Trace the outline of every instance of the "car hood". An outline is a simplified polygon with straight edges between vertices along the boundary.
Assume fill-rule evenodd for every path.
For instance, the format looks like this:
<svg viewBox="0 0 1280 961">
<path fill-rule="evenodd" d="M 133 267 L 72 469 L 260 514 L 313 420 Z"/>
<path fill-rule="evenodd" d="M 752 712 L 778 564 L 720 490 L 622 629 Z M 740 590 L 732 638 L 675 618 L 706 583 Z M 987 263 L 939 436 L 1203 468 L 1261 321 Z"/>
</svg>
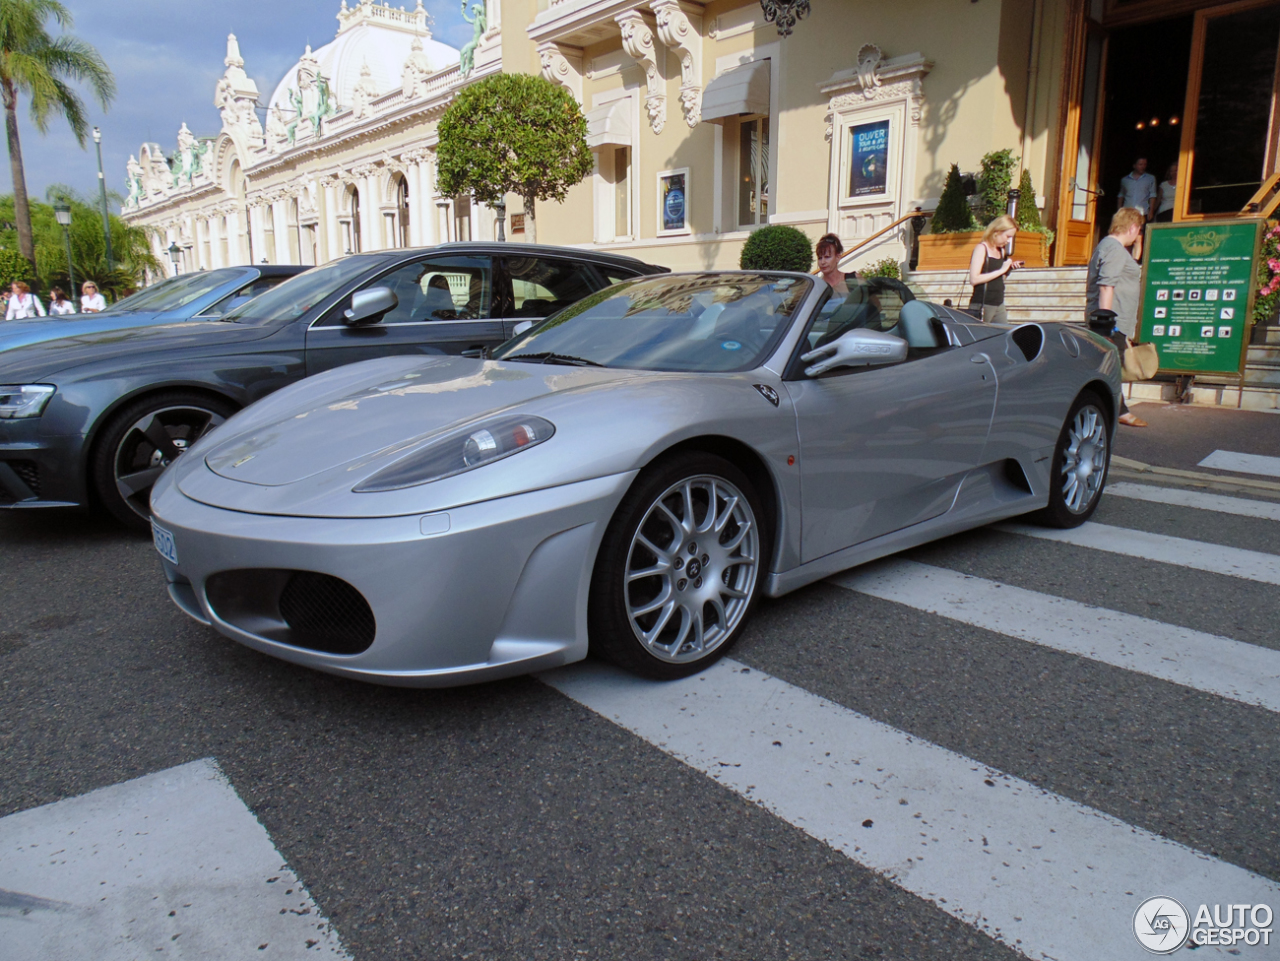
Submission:
<svg viewBox="0 0 1280 961">
<path fill-rule="evenodd" d="M 407 356 L 362 362 L 306 379 L 252 405 L 194 446 L 161 478 L 157 492 L 174 483 L 187 497 L 212 506 L 252 513 L 323 517 L 390 516 L 432 511 L 629 470 L 646 462 L 653 448 L 706 428 L 728 436 L 751 437 L 762 416 L 791 416 L 772 407 L 752 385 L 772 374 L 691 374 L 487 361 L 451 356 L 418 357 Z M 548 419 L 557 429 L 549 441 L 510 458 L 450 477 L 394 491 L 355 493 L 361 482 L 444 434 L 514 409 Z M 784 426 L 794 444 L 794 423 Z"/>
<path fill-rule="evenodd" d="M 101 329 L 75 332 L 62 325 L 58 329 L 62 336 L 10 347 L 0 340 L 0 383 L 38 383 L 57 372 L 91 362 L 98 363 L 118 358 L 132 363 L 145 353 L 162 350 L 185 351 L 209 345 L 234 344 L 260 339 L 274 332 L 274 328 L 239 325 L 227 322 L 186 320 L 160 324 L 127 326 L 111 325 Z"/>
<path fill-rule="evenodd" d="M 150 325 L 163 320 L 163 314 L 155 312 L 123 312 L 114 313 L 63 315 L 58 317 L 39 318 L 17 321 L 0 322 L 0 351 L 33 344 L 108 331 Z"/>
</svg>

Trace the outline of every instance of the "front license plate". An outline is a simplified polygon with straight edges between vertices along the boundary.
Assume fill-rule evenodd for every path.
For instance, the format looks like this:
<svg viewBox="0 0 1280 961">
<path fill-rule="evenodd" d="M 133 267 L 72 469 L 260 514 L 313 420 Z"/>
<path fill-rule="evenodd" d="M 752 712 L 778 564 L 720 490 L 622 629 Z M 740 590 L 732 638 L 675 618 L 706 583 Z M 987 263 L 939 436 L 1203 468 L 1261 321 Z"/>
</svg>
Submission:
<svg viewBox="0 0 1280 961">
<path fill-rule="evenodd" d="M 176 565 L 179 561 L 173 534 L 153 522 L 152 526 L 154 546 L 163 558 Z"/>
</svg>

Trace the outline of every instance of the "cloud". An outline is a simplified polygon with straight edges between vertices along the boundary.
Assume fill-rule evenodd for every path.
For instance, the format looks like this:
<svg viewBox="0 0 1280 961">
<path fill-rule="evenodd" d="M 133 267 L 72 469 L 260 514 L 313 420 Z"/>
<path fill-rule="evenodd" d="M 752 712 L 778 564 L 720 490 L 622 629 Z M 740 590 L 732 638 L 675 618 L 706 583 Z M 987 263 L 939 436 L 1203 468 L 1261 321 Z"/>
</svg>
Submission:
<svg viewBox="0 0 1280 961">
<path fill-rule="evenodd" d="M 103 163 L 108 189 L 125 192 L 125 163 L 143 142 L 158 142 L 167 151 L 173 150 L 177 132 L 184 121 L 196 135 L 214 135 L 221 123 L 212 102 L 215 84 L 223 72 L 227 33 L 236 33 L 248 74 L 255 79 L 264 102 L 307 44 L 317 48 L 335 37 L 340 0 L 191 0 L 183 5 L 167 0 L 65 0 L 76 20 L 70 32 L 95 46 L 110 66 L 117 82 L 117 97 L 105 113 L 85 95 L 90 124 L 101 127 Z M 41 198 L 51 184 L 66 184 L 85 195 L 97 193 L 97 165 L 91 139 L 82 151 L 64 122 L 52 120 L 48 135 L 41 136 L 28 121 L 25 98 L 19 108 L 19 124 L 29 194 Z M 471 27 L 460 18 L 459 7 L 444 0 L 426 0 L 425 5 L 433 20 L 433 36 L 457 47 L 471 38 Z M 397 0 L 396 5 L 412 6 L 414 0 Z"/>
</svg>

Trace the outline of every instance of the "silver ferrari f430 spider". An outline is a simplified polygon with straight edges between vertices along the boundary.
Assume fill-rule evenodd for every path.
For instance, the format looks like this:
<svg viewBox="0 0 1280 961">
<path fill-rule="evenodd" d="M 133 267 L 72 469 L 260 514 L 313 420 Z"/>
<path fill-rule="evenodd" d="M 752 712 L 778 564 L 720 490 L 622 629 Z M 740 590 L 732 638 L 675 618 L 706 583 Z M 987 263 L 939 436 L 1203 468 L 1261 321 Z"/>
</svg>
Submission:
<svg viewBox="0 0 1280 961">
<path fill-rule="evenodd" d="M 308 378 L 251 406 L 191 447 L 162 475 L 152 495 L 153 532 L 174 601 L 190 616 L 259 651 L 318 669 L 380 683 L 426 686 L 461 684 L 555 667 L 595 653 L 652 678 L 675 678 L 704 668 L 732 647 L 760 594 L 778 596 L 856 564 L 989 522 L 1029 513 L 1050 526 L 1075 526 L 1090 517 L 1104 489 L 1119 398 L 1119 358 L 1110 342 L 1072 324 L 992 325 L 918 299 L 899 281 L 850 281 L 847 295 L 803 273 L 713 272 L 643 278 L 606 287 L 519 334 L 486 357 L 394 356 L 357 363 Z M 396 302 L 395 292 L 375 289 L 352 301 L 349 324 L 372 327 Z"/>
</svg>

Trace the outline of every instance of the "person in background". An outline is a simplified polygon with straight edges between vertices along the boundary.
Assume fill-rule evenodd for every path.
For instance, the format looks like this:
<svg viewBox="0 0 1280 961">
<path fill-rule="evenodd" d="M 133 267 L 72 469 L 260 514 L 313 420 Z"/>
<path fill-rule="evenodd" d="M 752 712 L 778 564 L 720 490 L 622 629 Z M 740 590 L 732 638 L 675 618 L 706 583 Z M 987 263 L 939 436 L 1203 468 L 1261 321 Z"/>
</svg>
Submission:
<svg viewBox="0 0 1280 961">
<path fill-rule="evenodd" d="M 815 251 L 820 274 L 837 294 L 848 295 L 849 291 L 846 281 L 846 275 L 840 270 L 839 263 L 844 250 L 842 243 L 836 234 L 829 233 L 822 236 L 817 242 Z"/>
<path fill-rule="evenodd" d="M 58 287 L 53 287 L 50 289 L 49 316 L 59 315 L 74 314 L 76 311 L 74 302 L 66 296 L 64 292 Z"/>
<path fill-rule="evenodd" d="M 1141 241 L 1146 219 L 1143 210 L 1123 206 L 1112 218 L 1109 234 L 1101 240 L 1095 249 L 1088 265 L 1086 299 L 1086 322 L 1095 310 L 1103 309 L 1115 311 L 1115 329 L 1110 337 L 1122 354 L 1136 334 L 1137 314 L 1140 296 L 1141 270 L 1137 262 L 1141 255 Z M 1130 427 L 1147 427 L 1148 423 L 1130 412 L 1122 396 L 1119 422 Z"/>
<path fill-rule="evenodd" d="M 1153 219 L 1158 222 L 1171 222 L 1173 218 L 1173 211 L 1175 204 L 1178 164 L 1175 160 L 1167 169 L 1164 181 L 1160 183 L 1159 188 L 1158 205 Z"/>
<path fill-rule="evenodd" d="M 91 281 L 85 281 L 82 286 L 81 309 L 83 313 L 95 313 L 106 309 L 106 303 L 95 282 Z"/>
<path fill-rule="evenodd" d="M 981 308 L 981 322 L 1007 323 L 1007 310 L 1004 305 L 1004 278 L 1013 270 L 1022 266 L 1022 262 L 1009 259 L 1006 255 L 1006 248 L 1016 233 L 1016 223 L 1007 215 L 1001 215 L 992 220 L 987 226 L 980 241 L 974 249 L 970 260 L 969 279 L 974 291 L 968 308 Z"/>
<path fill-rule="evenodd" d="M 11 286 L 11 292 L 6 313 L 5 320 L 15 320 L 46 316 L 45 310 L 39 299 L 31 293 L 29 285 L 22 281 L 14 281 Z"/>
<path fill-rule="evenodd" d="M 1117 209 L 1132 208 L 1141 211 L 1147 220 L 1154 218 L 1158 191 L 1156 181 L 1153 175 L 1147 172 L 1148 161 L 1146 157 L 1136 157 L 1132 171 L 1121 179 L 1117 202 Z"/>
</svg>

